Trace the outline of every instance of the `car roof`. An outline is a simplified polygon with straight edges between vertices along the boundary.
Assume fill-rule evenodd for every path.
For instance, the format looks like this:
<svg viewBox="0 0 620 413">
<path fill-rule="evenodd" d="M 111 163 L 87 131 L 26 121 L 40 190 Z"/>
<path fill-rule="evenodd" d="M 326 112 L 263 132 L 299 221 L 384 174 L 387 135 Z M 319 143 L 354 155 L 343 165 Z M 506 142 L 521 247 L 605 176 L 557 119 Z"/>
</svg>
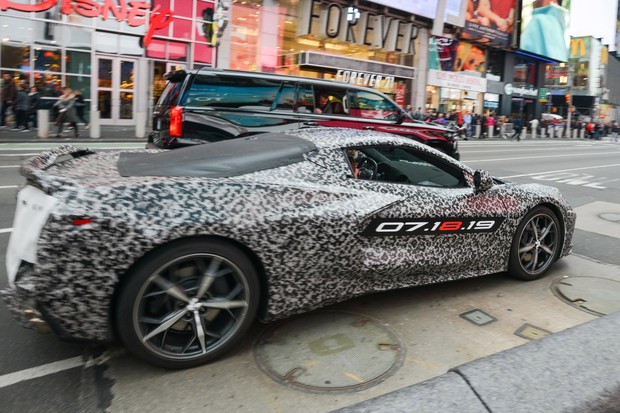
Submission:
<svg viewBox="0 0 620 413">
<path fill-rule="evenodd" d="M 375 89 L 343 82 L 298 76 L 270 73 L 223 69 L 217 68 L 210 68 L 206 67 L 195 70 L 182 70 L 166 73 L 164 78 L 168 80 L 173 79 L 182 79 L 188 74 L 213 76 L 224 75 L 229 75 L 255 78 L 262 79 L 275 79 L 309 83 L 324 88 L 345 87 L 349 89 L 364 90 L 370 91 L 385 96 L 383 93 Z"/>
<path fill-rule="evenodd" d="M 337 149 L 352 146 L 387 145 L 403 145 L 419 148 L 424 151 L 430 151 L 428 146 L 410 139 L 387 133 L 346 128 L 320 128 L 312 128 L 291 130 L 284 133 L 267 133 L 209 143 L 160 152 L 120 152 L 117 167 L 120 175 L 125 177 L 140 176 L 192 177 L 215 178 L 231 177 L 293 164 L 304 161 L 308 155 L 321 149 Z"/>
<path fill-rule="evenodd" d="M 160 152 L 122 152 L 119 156 L 117 167 L 120 175 L 125 177 L 134 176 L 174 176 L 215 178 L 236 176 L 267 169 L 293 164 L 305 160 L 304 155 L 317 150 L 316 146 L 309 140 L 282 133 L 269 133 L 221 141 Z"/>
</svg>

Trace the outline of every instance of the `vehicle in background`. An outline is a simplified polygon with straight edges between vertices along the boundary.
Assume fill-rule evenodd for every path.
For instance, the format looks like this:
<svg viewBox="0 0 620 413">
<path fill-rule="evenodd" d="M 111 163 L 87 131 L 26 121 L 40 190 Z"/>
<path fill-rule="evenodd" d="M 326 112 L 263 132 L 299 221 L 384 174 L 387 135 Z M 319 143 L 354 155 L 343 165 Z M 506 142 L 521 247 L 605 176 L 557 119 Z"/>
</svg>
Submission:
<svg viewBox="0 0 620 413">
<path fill-rule="evenodd" d="M 459 160 L 458 140 L 454 138 L 454 133 L 445 127 L 410 120 L 399 106 L 387 96 L 373 89 L 326 80 L 261 73 L 204 68 L 199 70 L 170 72 L 164 76 L 169 82 L 154 109 L 152 122 L 153 130 L 149 135 L 147 147 L 154 147 L 166 149 L 270 132 L 282 132 L 292 129 L 322 126 L 329 127 L 341 127 L 393 133 L 411 138 L 435 148 Z M 329 101 L 324 104 L 319 101 L 322 94 Z"/>
</svg>

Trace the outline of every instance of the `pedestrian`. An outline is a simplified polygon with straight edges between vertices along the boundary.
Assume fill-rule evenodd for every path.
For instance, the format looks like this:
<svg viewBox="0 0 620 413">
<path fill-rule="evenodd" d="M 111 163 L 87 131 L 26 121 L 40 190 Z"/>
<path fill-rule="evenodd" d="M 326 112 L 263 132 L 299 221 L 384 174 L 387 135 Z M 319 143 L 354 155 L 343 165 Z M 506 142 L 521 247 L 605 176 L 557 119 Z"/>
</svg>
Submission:
<svg viewBox="0 0 620 413">
<path fill-rule="evenodd" d="M 478 137 L 479 139 L 483 139 L 484 138 L 487 136 L 486 129 L 486 124 L 487 120 L 486 115 L 482 114 L 479 118 L 478 125 L 479 123 L 480 129 L 480 134 Z"/>
<path fill-rule="evenodd" d="M 446 124 L 446 120 L 443 113 L 439 113 L 439 114 L 436 120 L 435 121 L 437 124 L 444 125 Z"/>
<path fill-rule="evenodd" d="M 489 114 L 486 118 L 487 136 L 490 138 L 494 137 L 493 136 L 495 125 L 495 119 L 493 115 L 494 114 Z"/>
<path fill-rule="evenodd" d="M 86 121 L 85 116 L 85 110 L 86 104 L 82 95 L 81 90 L 76 90 L 74 93 L 75 99 L 75 103 L 76 113 L 79 120 L 85 125 L 85 129 L 88 130 L 90 127 L 89 123 Z"/>
<path fill-rule="evenodd" d="M 32 127 L 36 130 L 38 126 L 37 111 L 39 109 L 40 99 L 40 95 L 38 91 L 36 86 L 32 86 L 28 95 L 28 123 L 32 123 Z"/>
<path fill-rule="evenodd" d="M 12 108 L 16 97 L 17 91 L 15 84 L 12 77 L 9 73 L 3 73 L 2 78 L 1 100 L 0 117 L 0 127 L 8 126 L 6 123 L 6 119 L 9 112 L 9 108 Z"/>
<path fill-rule="evenodd" d="M 414 114 L 413 115 L 413 119 L 416 120 L 422 120 L 423 115 L 422 113 L 422 109 L 423 108 L 419 107 L 418 108 Z"/>
<path fill-rule="evenodd" d="M 30 131 L 28 127 L 28 94 L 24 86 L 20 84 L 18 88 L 13 106 L 13 110 L 15 114 L 16 121 L 15 125 L 16 126 L 12 129 L 16 131 L 20 130 L 24 132 Z"/>
<path fill-rule="evenodd" d="M 464 130 L 466 131 L 465 140 L 467 140 L 472 136 L 471 132 L 472 120 L 472 116 L 470 112 L 466 111 L 463 117 L 463 125 L 466 129 Z"/>
<path fill-rule="evenodd" d="M 58 110 L 58 115 L 56 119 L 57 133 L 55 138 L 60 138 L 65 123 L 69 123 L 74 129 L 74 137 L 79 138 L 78 126 L 77 124 L 78 120 L 75 108 L 75 100 L 70 88 L 66 87 L 63 94 L 54 105 Z"/>
<path fill-rule="evenodd" d="M 521 117 L 517 116 L 514 120 L 513 125 L 513 129 L 514 133 L 513 134 L 510 138 L 510 140 L 515 139 L 519 142 L 520 140 L 522 128 L 522 121 Z"/>
<path fill-rule="evenodd" d="M 613 120 L 611 126 L 611 140 L 614 142 L 618 142 L 618 133 L 620 133 L 620 127 L 617 121 Z"/>
</svg>

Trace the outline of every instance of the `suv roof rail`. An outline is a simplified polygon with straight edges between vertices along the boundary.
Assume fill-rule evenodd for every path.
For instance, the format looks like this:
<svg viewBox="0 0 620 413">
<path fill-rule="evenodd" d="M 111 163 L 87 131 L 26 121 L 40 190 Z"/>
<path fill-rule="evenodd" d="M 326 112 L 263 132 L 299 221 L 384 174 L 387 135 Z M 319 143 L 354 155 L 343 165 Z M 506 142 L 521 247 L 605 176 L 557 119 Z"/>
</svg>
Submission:
<svg viewBox="0 0 620 413">
<path fill-rule="evenodd" d="M 186 77 L 187 76 L 187 72 L 183 69 L 179 70 L 175 70 L 165 73 L 163 77 L 165 79 L 163 80 L 173 81 L 177 81 Z"/>
</svg>

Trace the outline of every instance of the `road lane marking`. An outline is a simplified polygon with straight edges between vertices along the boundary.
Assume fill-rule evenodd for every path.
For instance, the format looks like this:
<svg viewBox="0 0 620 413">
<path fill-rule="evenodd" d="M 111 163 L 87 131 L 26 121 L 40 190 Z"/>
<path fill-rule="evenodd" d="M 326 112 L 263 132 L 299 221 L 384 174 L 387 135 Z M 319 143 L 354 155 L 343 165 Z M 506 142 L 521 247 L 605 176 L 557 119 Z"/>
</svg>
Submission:
<svg viewBox="0 0 620 413">
<path fill-rule="evenodd" d="M 620 166 L 620 163 L 618 164 L 601 165 L 575 168 L 565 169 L 561 170 L 549 171 L 541 171 L 532 173 L 515 175 L 499 177 L 502 179 L 507 179 L 521 177 L 531 176 L 543 174 L 550 174 L 564 172 L 568 172 L 580 170 L 595 169 Z"/>
<path fill-rule="evenodd" d="M 78 356 L 54 362 L 31 368 L 0 376 L 0 389 L 21 382 L 45 376 L 74 368 L 83 366 L 85 362 L 82 356 Z"/>
<path fill-rule="evenodd" d="M 580 157 L 592 155 L 612 155 L 616 156 L 619 154 L 616 152 L 606 151 L 608 152 L 583 153 L 584 152 L 572 154 L 556 155 L 530 156 L 526 157 L 499 158 L 497 159 L 470 160 L 466 160 L 463 162 L 467 164 L 474 162 L 490 162 L 509 161 L 518 160 L 541 159 L 551 158 L 568 157 L 573 157 L 578 156 Z"/>
<path fill-rule="evenodd" d="M 19 165 L 2 165 L 4 166 L 0 166 L 0 168 L 17 168 L 21 166 Z"/>
<path fill-rule="evenodd" d="M 20 186 L 16 185 L 8 185 L 6 186 L 0 186 L 0 189 L 6 189 L 17 188 Z"/>
<path fill-rule="evenodd" d="M 0 234 L 4 233 L 8 233 L 12 232 L 13 228 L 2 228 L 4 229 L 0 229 Z"/>
</svg>

